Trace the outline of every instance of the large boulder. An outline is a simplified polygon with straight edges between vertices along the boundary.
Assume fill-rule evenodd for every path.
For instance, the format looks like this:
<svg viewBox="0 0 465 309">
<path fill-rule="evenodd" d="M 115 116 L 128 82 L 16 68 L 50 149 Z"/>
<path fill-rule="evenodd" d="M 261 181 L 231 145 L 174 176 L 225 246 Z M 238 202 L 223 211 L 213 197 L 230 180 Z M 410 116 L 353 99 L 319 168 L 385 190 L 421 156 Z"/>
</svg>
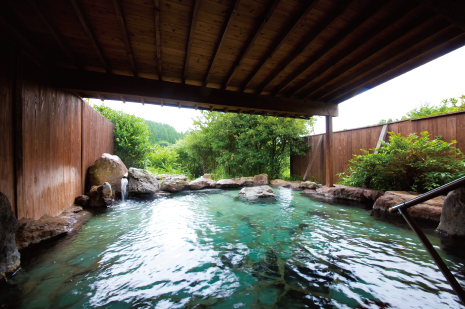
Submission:
<svg viewBox="0 0 465 309">
<path fill-rule="evenodd" d="M 189 185 L 191 190 L 198 190 L 206 188 L 215 188 L 216 186 L 216 182 L 211 179 L 201 177 L 189 183 Z"/>
<path fill-rule="evenodd" d="M 334 198 L 341 199 L 363 203 L 374 203 L 378 199 L 383 196 L 384 192 L 376 190 L 345 186 L 339 185 L 335 185 L 335 187 L 321 187 L 316 189 L 317 193 L 328 198 Z"/>
<path fill-rule="evenodd" d="M 220 180 L 217 182 L 217 186 L 220 188 L 236 188 L 244 186 L 244 185 L 246 181 L 245 179 L 237 178 L 234 178 L 230 179 L 224 179 Z"/>
<path fill-rule="evenodd" d="M 17 249 L 15 241 L 15 233 L 18 229 L 20 225 L 13 212 L 11 209 L 11 205 L 8 199 L 4 194 L 0 192 L 0 282 L 4 280 L 6 275 L 14 272 L 20 265 L 20 255 Z"/>
<path fill-rule="evenodd" d="M 113 203 L 113 198 L 111 185 L 107 182 L 105 182 L 105 183 L 99 186 L 92 186 L 90 190 L 87 194 L 89 198 L 88 206 L 91 207 L 107 207 L 112 205 Z"/>
<path fill-rule="evenodd" d="M 164 191 L 173 192 L 181 191 L 189 186 L 189 180 L 186 176 L 182 175 L 178 175 L 174 174 L 175 175 L 160 175 L 160 190 Z"/>
<path fill-rule="evenodd" d="M 258 174 L 260 175 L 255 175 L 253 178 L 253 185 L 255 186 L 268 185 L 268 175 L 266 174 Z"/>
<path fill-rule="evenodd" d="M 86 195 L 82 195 L 75 198 L 74 204 L 84 207 L 88 207 L 89 206 L 90 198 Z"/>
<path fill-rule="evenodd" d="M 465 238 L 465 187 L 451 191 L 444 200 L 439 226 L 437 227 L 437 231 L 444 236 Z"/>
<path fill-rule="evenodd" d="M 308 181 L 305 181 L 300 183 L 300 187 L 305 190 L 306 189 L 316 189 L 317 187 L 317 183 Z"/>
<path fill-rule="evenodd" d="M 414 198 L 420 193 L 403 191 L 387 191 L 384 195 L 377 199 L 374 205 L 373 204 L 372 214 L 384 217 L 398 217 L 402 216 L 398 212 L 392 213 L 389 212 L 389 208 L 396 205 L 407 201 Z M 424 222 L 428 222 L 436 224 L 440 222 L 440 219 L 445 196 L 440 196 L 435 198 L 414 206 L 408 209 L 409 214 L 415 219 L 419 219 Z"/>
<path fill-rule="evenodd" d="M 240 193 L 239 191 L 239 196 L 243 197 L 252 198 L 260 198 L 275 197 L 275 195 L 272 189 L 272 188 L 267 185 L 263 185 L 261 186 L 245 187 L 241 189 Z"/>
<path fill-rule="evenodd" d="M 154 175 L 148 171 L 143 169 L 139 169 L 131 167 L 128 174 L 128 184 L 127 191 L 131 196 L 138 195 L 153 195 L 159 190 L 160 186 L 158 181 Z"/>
<path fill-rule="evenodd" d="M 253 186 L 253 177 L 241 177 L 241 179 L 245 181 L 244 186 Z"/>
<path fill-rule="evenodd" d="M 121 192 L 121 180 L 128 171 L 126 167 L 119 157 L 115 155 L 104 153 L 100 158 L 95 161 L 93 165 L 89 167 L 88 172 L 88 178 L 89 187 L 95 186 L 99 186 L 106 182 L 110 184 L 113 190 L 117 192 Z"/>
</svg>

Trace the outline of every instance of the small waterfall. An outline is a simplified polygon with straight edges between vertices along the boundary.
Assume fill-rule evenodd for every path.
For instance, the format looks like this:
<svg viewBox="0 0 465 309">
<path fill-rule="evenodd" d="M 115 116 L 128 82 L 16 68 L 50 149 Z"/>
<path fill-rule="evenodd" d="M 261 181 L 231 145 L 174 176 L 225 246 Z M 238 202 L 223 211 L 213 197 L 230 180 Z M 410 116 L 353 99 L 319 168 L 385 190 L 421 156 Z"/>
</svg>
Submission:
<svg viewBox="0 0 465 309">
<path fill-rule="evenodd" d="M 122 178 L 121 181 L 121 194 L 122 200 L 124 203 L 126 196 L 127 198 L 127 191 L 128 179 L 126 178 Z"/>
</svg>

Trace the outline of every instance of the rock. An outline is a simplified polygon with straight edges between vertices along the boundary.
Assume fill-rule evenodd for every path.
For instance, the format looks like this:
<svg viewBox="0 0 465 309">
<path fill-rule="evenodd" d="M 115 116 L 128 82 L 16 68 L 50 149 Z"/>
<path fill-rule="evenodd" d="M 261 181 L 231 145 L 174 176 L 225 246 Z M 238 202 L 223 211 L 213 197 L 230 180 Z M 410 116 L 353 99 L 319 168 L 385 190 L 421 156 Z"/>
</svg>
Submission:
<svg viewBox="0 0 465 309">
<path fill-rule="evenodd" d="M 164 191 L 173 192 L 181 191 L 189 186 L 189 180 L 186 176 L 182 175 L 178 175 L 174 174 L 175 175 L 162 175 L 160 183 L 160 190 Z"/>
<path fill-rule="evenodd" d="M 171 192 L 161 191 L 157 191 L 159 192 L 155 193 L 155 197 L 167 197 L 172 195 L 172 193 Z"/>
<path fill-rule="evenodd" d="M 152 195 L 159 191 L 160 186 L 158 181 L 154 175 L 148 171 L 143 169 L 139 169 L 131 167 L 128 174 L 128 184 L 127 191 L 131 196 L 138 195 Z"/>
<path fill-rule="evenodd" d="M 121 178 L 123 178 L 128 171 L 126 167 L 119 157 L 115 155 L 104 153 L 100 158 L 95 161 L 93 165 L 89 167 L 88 172 L 88 180 L 90 187 L 95 186 L 99 186 L 108 181 L 114 191 L 119 192 L 121 191 Z"/>
<path fill-rule="evenodd" d="M 439 226 L 437 227 L 437 231 L 441 234 L 445 236 L 454 237 L 460 237 L 465 238 L 465 187 L 451 191 L 444 200 Z"/>
<path fill-rule="evenodd" d="M 105 182 L 105 183 L 99 186 L 95 186 L 91 187 L 91 189 L 87 194 L 89 198 L 89 201 L 88 206 L 91 207 L 107 207 L 112 205 L 113 203 L 112 193 L 111 186 L 108 182 Z"/>
<path fill-rule="evenodd" d="M 11 205 L 8 199 L 4 194 L 0 192 L 0 282 L 4 280 L 7 274 L 13 273 L 20 265 L 20 255 L 17 249 L 15 239 L 15 233 L 18 229 L 20 225 L 13 212 L 11 209 Z"/>
<path fill-rule="evenodd" d="M 66 234 L 71 231 L 76 222 L 75 218 L 77 213 L 82 212 L 82 207 L 76 206 L 70 206 L 64 210 L 59 216 L 55 217 L 47 215 L 42 216 L 39 220 L 27 219 L 21 219 L 19 222 L 20 226 L 16 234 L 16 245 L 18 250 L 21 250 L 29 246 L 54 237 Z"/>
<path fill-rule="evenodd" d="M 90 202 L 89 196 L 85 195 L 82 195 L 75 198 L 74 204 L 84 207 L 88 207 L 89 205 L 89 200 Z"/>
<path fill-rule="evenodd" d="M 193 190 L 198 190 L 206 188 L 215 188 L 216 186 L 216 182 L 210 179 L 201 177 L 189 183 L 190 189 Z"/>
<path fill-rule="evenodd" d="M 303 190 L 299 193 L 302 195 L 306 196 L 317 195 L 317 191 L 313 189 L 307 189 Z"/>
<path fill-rule="evenodd" d="M 317 188 L 317 184 L 315 182 L 305 181 L 300 183 L 300 187 L 304 189 L 315 189 Z"/>
<path fill-rule="evenodd" d="M 316 189 L 318 194 L 326 197 L 333 198 L 348 200 L 363 203 L 372 203 L 376 201 L 379 197 L 383 196 L 384 192 L 376 190 L 359 188 L 339 185 L 335 185 L 335 187 L 331 187 L 329 188 L 325 186 Z"/>
<path fill-rule="evenodd" d="M 217 182 L 217 186 L 220 188 L 236 188 L 240 187 L 244 185 L 246 181 L 245 179 L 235 178 L 231 178 L 233 179 L 224 179 L 220 180 Z"/>
<path fill-rule="evenodd" d="M 213 178 L 213 174 L 205 174 L 200 178 L 211 179 Z"/>
<path fill-rule="evenodd" d="M 253 186 L 253 177 L 241 177 L 242 180 L 245 180 L 244 186 Z"/>
<path fill-rule="evenodd" d="M 266 174 L 258 174 L 260 175 L 255 175 L 253 178 L 253 184 L 254 186 L 263 185 L 268 185 L 268 175 Z"/>
<path fill-rule="evenodd" d="M 272 189 L 272 188 L 267 185 L 261 185 L 263 186 L 258 186 L 248 187 L 242 188 L 240 192 L 239 191 L 239 196 L 247 197 L 258 198 L 275 197 L 275 195 Z"/>
<path fill-rule="evenodd" d="M 276 180 L 273 180 L 269 183 L 274 187 L 283 187 L 298 191 L 303 189 L 300 186 L 301 182 L 299 181 L 289 181 L 278 179 L 274 179 Z"/>
<path fill-rule="evenodd" d="M 372 210 L 372 214 L 381 216 L 392 217 L 398 217 L 402 216 L 398 212 L 394 213 L 389 213 L 388 208 L 409 200 L 419 195 L 419 193 L 402 191 L 387 191 L 384 195 L 377 199 Z M 416 219 L 420 219 L 427 222 L 439 223 L 445 196 L 440 196 L 435 198 L 414 206 L 408 209 L 409 214 Z"/>
</svg>

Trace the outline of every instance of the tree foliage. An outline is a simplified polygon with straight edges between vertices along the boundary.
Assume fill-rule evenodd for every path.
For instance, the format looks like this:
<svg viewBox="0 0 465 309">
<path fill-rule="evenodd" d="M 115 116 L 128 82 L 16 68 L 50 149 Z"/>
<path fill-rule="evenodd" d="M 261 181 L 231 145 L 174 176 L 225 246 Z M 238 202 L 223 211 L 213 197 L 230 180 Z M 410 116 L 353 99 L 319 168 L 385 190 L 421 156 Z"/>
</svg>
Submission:
<svg viewBox="0 0 465 309">
<path fill-rule="evenodd" d="M 175 144 L 177 140 L 181 139 L 184 135 L 184 133 L 180 133 L 175 130 L 175 128 L 167 124 L 164 124 L 148 120 L 144 120 L 147 126 L 150 131 L 149 139 L 151 143 L 157 143 L 162 146 L 166 146 L 170 144 Z"/>
<path fill-rule="evenodd" d="M 418 136 L 414 133 L 406 137 L 389 132 L 389 143 L 383 142 L 377 153 L 374 153 L 374 148 L 369 151 L 363 150 L 363 155 L 356 155 L 350 162 L 348 172 L 340 174 L 340 184 L 358 187 L 362 187 L 366 180 L 370 180 L 370 187 L 379 190 L 410 190 L 422 192 L 431 190 L 465 175 L 465 156 L 454 145 L 456 141 L 448 143 L 438 138 L 431 140 L 429 134 L 425 131 Z"/>
</svg>

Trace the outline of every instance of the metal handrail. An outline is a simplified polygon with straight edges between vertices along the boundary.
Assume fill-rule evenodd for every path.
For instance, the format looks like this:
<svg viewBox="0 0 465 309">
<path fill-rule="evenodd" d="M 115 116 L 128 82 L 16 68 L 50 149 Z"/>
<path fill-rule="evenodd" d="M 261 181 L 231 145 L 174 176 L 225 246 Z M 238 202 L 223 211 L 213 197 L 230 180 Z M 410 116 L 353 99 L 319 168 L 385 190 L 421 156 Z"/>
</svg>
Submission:
<svg viewBox="0 0 465 309">
<path fill-rule="evenodd" d="M 465 187 L 465 176 L 454 181 L 407 201 L 394 206 L 388 210 L 392 213 L 398 211 L 404 218 L 423 244 L 425 248 L 447 280 L 463 304 L 465 305 L 465 292 L 462 287 L 457 281 L 444 262 L 415 221 L 410 215 L 407 209 L 418 204 L 443 194 L 461 187 Z"/>
</svg>

